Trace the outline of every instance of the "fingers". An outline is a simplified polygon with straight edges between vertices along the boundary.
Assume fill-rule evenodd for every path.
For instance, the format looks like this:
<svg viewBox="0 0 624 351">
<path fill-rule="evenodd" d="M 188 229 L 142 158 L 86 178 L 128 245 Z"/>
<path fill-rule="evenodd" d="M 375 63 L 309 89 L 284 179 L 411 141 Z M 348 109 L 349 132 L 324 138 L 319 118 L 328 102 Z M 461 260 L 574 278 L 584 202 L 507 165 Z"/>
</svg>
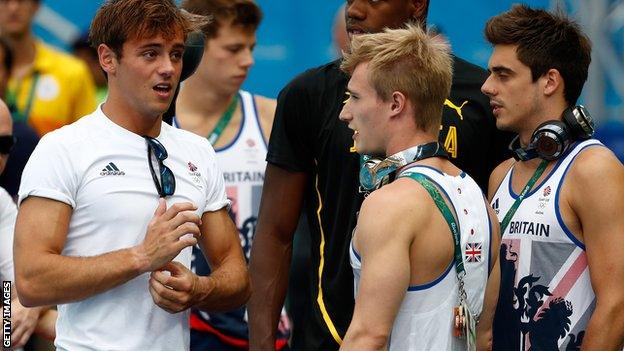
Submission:
<svg viewBox="0 0 624 351">
<path fill-rule="evenodd" d="M 193 203 L 189 202 L 183 202 L 179 203 L 175 203 L 164 212 L 161 216 L 163 220 L 168 221 L 172 219 L 177 216 L 180 212 L 191 211 L 192 214 L 197 208 Z M 158 201 L 164 201 L 162 198 Z M 160 202 L 159 205 L 160 208 Z"/>
<path fill-rule="evenodd" d="M 184 249 L 190 246 L 197 244 L 197 239 L 201 234 L 200 228 L 201 218 L 194 212 L 197 207 L 190 202 L 175 203 L 166 210 L 166 204 L 164 200 L 160 199 L 154 216 L 148 226 L 147 232 L 143 241 L 139 246 L 139 253 L 146 257 L 149 263 L 145 268 L 146 271 L 152 271 L 161 267 L 170 261 Z"/>
<path fill-rule="evenodd" d="M 179 276 L 189 270 L 184 266 L 184 265 L 179 262 L 175 261 L 172 261 L 168 263 L 160 270 L 165 271 L 171 272 L 171 276 Z"/>
<path fill-rule="evenodd" d="M 17 328 L 16 333 L 11 336 L 12 338 L 12 346 L 15 350 L 16 349 L 20 348 L 26 345 L 26 344 L 30 338 L 34 330 L 34 328 L 27 329 L 21 328 Z M 14 340 L 18 340 L 15 343 Z M 23 330 L 18 330 L 21 329 Z"/>
<path fill-rule="evenodd" d="M 159 271 L 152 272 L 151 277 L 153 279 L 165 286 L 177 291 L 186 292 L 192 292 L 196 277 L 190 270 L 180 263 L 175 261 L 172 261 L 166 265 Z"/>
<path fill-rule="evenodd" d="M 174 314 L 185 310 L 184 306 L 180 303 L 173 301 L 176 299 L 171 299 L 166 297 L 167 293 L 165 289 L 169 289 L 163 286 L 157 284 L 160 283 L 153 283 L 151 279 L 150 282 L 149 291 L 155 304 L 160 307 L 164 310 L 170 313 Z M 162 295 L 165 294 L 165 296 Z"/>
<path fill-rule="evenodd" d="M 28 311 L 24 311 L 27 312 L 20 317 L 22 318 L 14 318 L 12 322 L 12 329 L 11 333 L 12 343 L 12 348 L 15 349 L 23 347 L 27 342 L 34 331 L 36 324 L 36 319 L 29 319 Z"/>
<path fill-rule="evenodd" d="M 166 202 L 164 198 L 159 198 L 159 202 L 157 207 L 154 213 L 154 216 L 159 216 L 163 215 L 166 211 Z"/>
<path fill-rule="evenodd" d="M 195 275 L 180 264 L 176 262 L 166 266 L 182 274 L 178 276 L 170 275 L 162 271 L 153 272 L 150 277 L 149 284 L 149 289 L 154 302 L 163 309 L 171 313 L 176 313 L 185 310 L 191 306 L 192 297 L 191 293 L 193 289 Z"/>
<path fill-rule="evenodd" d="M 192 234 L 193 237 L 198 238 L 201 236 L 201 232 L 199 227 L 196 223 L 187 222 L 180 225 L 175 228 L 172 233 L 172 237 L 175 239 L 179 239 L 183 236 L 187 234 Z"/>
<path fill-rule="evenodd" d="M 175 228 L 176 227 L 184 223 L 193 223 L 197 225 L 197 226 L 201 225 L 201 219 L 199 215 L 195 212 L 193 211 L 182 211 L 178 213 L 170 220 L 169 221 L 170 225 Z"/>
</svg>

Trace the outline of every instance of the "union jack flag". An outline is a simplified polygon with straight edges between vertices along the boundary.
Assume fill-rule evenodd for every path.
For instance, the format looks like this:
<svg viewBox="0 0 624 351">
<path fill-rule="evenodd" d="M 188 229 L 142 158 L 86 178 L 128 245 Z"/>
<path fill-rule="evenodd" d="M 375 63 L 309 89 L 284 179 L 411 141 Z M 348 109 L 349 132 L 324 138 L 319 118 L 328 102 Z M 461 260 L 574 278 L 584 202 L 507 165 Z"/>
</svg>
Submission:
<svg viewBox="0 0 624 351">
<path fill-rule="evenodd" d="M 467 262 L 481 262 L 482 260 L 482 243 L 467 243 L 465 253 Z"/>
</svg>

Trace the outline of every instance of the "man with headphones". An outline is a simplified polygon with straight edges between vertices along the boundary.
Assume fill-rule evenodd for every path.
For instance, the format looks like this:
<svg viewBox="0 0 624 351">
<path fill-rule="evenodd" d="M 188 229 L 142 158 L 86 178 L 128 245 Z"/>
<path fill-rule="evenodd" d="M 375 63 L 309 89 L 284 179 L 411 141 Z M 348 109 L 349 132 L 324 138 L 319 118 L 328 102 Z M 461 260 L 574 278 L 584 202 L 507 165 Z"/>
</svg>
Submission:
<svg viewBox="0 0 624 351">
<path fill-rule="evenodd" d="M 516 156 L 500 164 L 490 176 L 489 198 L 501 222 L 502 239 L 498 265 L 491 276 L 479 328 L 479 347 L 485 350 L 491 346 L 494 350 L 578 350 L 621 350 L 624 342 L 624 229 L 624 168 L 611 151 L 592 138 L 593 123 L 587 111 L 581 106 L 575 106 L 587 77 L 591 56 L 591 42 L 574 22 L 566 18 L 518 4 L 510 10 L 489 20 L 484 35 L 495 48 L 489 61 L 490 75 L 481 89 L 488 96 L 499 129 L 519 134 L 510 147 Z"/>
</svg>

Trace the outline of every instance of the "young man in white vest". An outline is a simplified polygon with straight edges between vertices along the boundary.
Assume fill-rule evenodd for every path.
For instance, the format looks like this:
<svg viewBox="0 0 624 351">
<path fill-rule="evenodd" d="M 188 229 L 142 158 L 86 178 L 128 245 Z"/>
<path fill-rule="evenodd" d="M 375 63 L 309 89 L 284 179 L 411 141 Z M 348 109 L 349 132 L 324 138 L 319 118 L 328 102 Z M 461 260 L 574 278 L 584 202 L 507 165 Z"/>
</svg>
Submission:
<svg viewBox="0 0 624 351">
<path fill-rule="evenodd" d="M 498 128 L 518 134 L 511 146 L 516 156 L 504 162 L 495 169 L 490 177 L 489 196 L 501 222 L 502 241 L 497 269 L 488 288 L 486 305 L 480 326 L 480 347 L 487 350 L 493 321 L 493 350 L 621 350 L 624 339 L 624 234 L 624 168 L 611 151 L 592 137 L 593 123 L 587 111 L 576 104 L 587 76 L 591 57 L 591 42 L 575 23 L 561 15 L 519 5 L 487 21 L 485 36 L 494 47 L 488 66 L 491 73 L 481 90 L 489 97 Z"/>
<path fill-rule="evenodd" d="M 277 101 L 240 89 L 254 64 L 253 51 L 256 45 L 256 31 L 262 19 L 261 8 L 252 0 L 184 0 L 182 7 L 191 13 L 210 17 L 211 21 L 202 28 L 205 40 L 202 58 L 197 70 L 182 84 L 176 102 L 173 125 L 188 130 L 210 141 L 216 152 L 217 163 L 224 175 L 227 196 L 232 202 L 230 213 L 237 227 L 242 248 L 248 260 L 255 231 L 266 164 L 267 141 L 270 133 Z M 209 313 L 195 309 L 191 310 L 191 350 L 235 351 L 248 349 L 248 329 L 246 308 L 220 313 Z M 208 274 L 211 269 L 196 246 L 193 250 L 193 267 L 198 274 Z M 276 350 L 284 349 L 288 341 L 288 322 L 284 313 L 276 342 Z"/>
<path fill-rule="evenodd" d="M 474 180 L 450 162 L 448 155 L 438 140 L 443 103 L 450 90 L 452 67 L 448 44 L 438 36 L 432 37 L 414 24 L 404 29 L 386 30 L 382 33 L 357 36 L 351 41 L 351 53 L 346 55 L 340 68 L 352 75 L 347 86 L 349 96 L 339 117 L 355 132 L 353 137 L 359 154 L 380 157 L 378 161 L 365 161 L 360 174 L 362 188 L 370 190 L 384 183 L 383 176 L 388 174 L 390 183 L 370 193 L 363 202 L 351 243 L 350 258 L 354 272 L 356 297 L 353 317 L 340 350 L 463 350 L 467 342 L 454 335 L 455 309 L 463 305 L 474 318 L 480 314 L 489 267 L 493 264 L 491 246 L 496 247 L 498 232 L 494 213 Z"/>
</svg>

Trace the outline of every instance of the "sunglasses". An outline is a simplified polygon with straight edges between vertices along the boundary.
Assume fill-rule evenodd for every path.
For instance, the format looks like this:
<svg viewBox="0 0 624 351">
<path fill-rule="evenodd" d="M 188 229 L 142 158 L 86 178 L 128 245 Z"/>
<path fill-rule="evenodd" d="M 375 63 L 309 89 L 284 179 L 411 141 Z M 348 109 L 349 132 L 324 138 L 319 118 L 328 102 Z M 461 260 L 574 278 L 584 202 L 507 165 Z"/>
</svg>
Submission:
<svg viewBox="0 0 624 351">
<path fill-rule="evenodd" d="M 163 164 L 163 161 L 169 156 L 164 146 L 156 139 L 148 136 L 144 136 L 147 144 L 148 160 L 150 171 L 159 196 L 164 197 L 173 195 L 175 191 L 176 183 L 174 175 L 170 168 Z"/>
<path fill-rule="evenodd" d="M 13 148 L 16 142 L 16 138 L 12 135 L 1 135 L 0 138 L 0 154 L 9 154 Z"/>
</svg>

